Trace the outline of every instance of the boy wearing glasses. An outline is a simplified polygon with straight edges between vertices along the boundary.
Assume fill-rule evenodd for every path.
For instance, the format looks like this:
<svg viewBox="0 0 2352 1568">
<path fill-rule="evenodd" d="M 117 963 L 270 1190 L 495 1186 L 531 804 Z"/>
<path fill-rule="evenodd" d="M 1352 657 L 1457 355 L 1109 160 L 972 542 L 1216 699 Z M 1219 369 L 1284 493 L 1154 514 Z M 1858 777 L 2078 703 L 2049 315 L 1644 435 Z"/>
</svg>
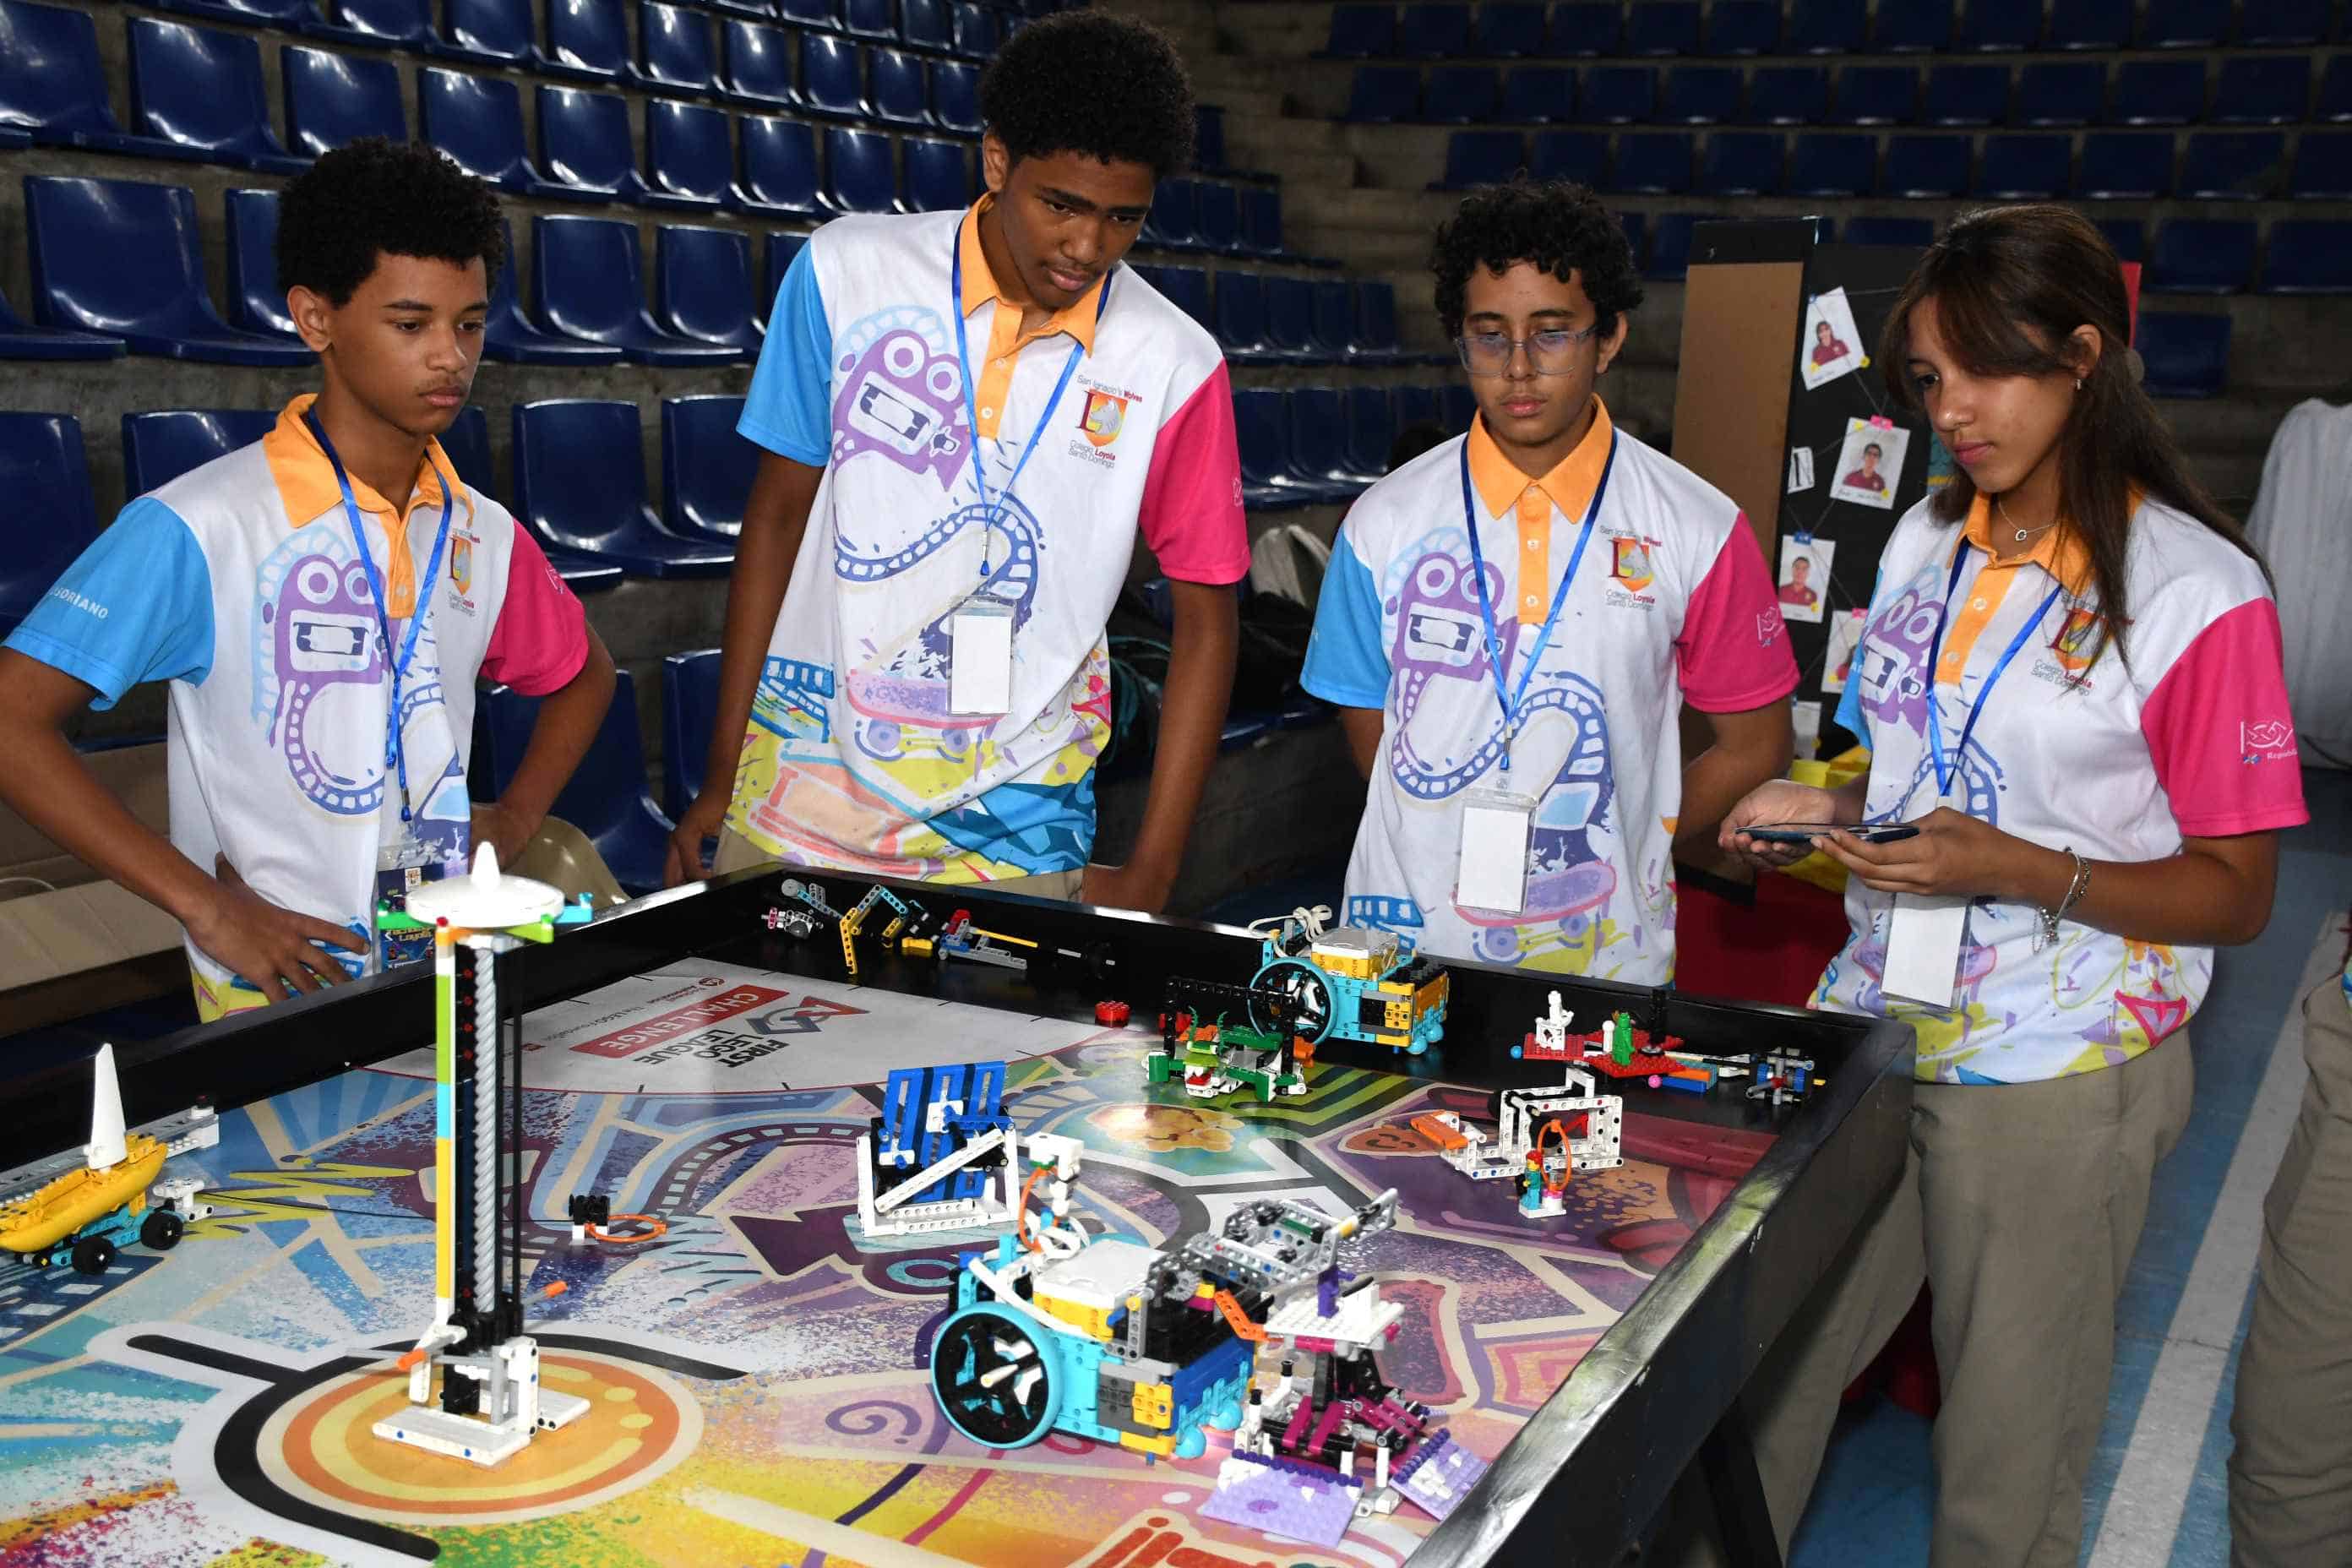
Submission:
<svg viewBox="0 0 2352 1568">
<path fill-rule="evenodd" d="M 1309 691 L 1339 705 L 1354 754 L 1371 786 L 1345 882 L 1348 923 L 1393 928 L 1437 954 L 1657 984 L 1673 976 L 1675 840 L 1702 839 L 1745 791 L 1785 770 L 1793 749 L 1788 698 L 1798 679 L 1760 549 L 1743 514 L 1722 492 L 1615 427 L 1594 386 L 1622 349 L 1642 291 L 1620 224 L 1583 186 L 1524 181 L 1474 191 L 1438 233 L 1432 251 L 1438 311 L 1458 347 L 1479 407 L 1472 429 L 1391 474 L 1357 501 L 1334 544 L 1303 678 Z M 1713 742 L 1687 762 L 1681 755 L 1677 711 L 1685 701 L 1706 718 Z"/>
</svg>

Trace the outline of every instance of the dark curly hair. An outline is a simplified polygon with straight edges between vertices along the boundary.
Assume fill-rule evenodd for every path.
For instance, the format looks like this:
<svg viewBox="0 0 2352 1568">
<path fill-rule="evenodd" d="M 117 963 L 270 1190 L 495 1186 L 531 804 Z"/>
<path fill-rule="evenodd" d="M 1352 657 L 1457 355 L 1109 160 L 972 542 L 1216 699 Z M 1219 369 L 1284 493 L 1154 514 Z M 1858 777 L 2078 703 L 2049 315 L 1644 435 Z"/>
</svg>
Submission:
<svg viewBox="0 0 2352 1568">
<path fill-rule="evenodd" d="M 1057 13 L 1028 25 L 1005 43 L 985 69 L 978 89 L 982 122 L 1004 142 L 1013 160 L 1066 152 L 1085 153 L 1103 162 L 1131 162 L 1147 165 L 1162 179 L 1190 167 L 1195 139 L 1194 100 L 1185 67 L 1167 37 L 1148 23 L 1091 8 Z"/>
<path fill-rule="evenodd" d="M 1597 324 L 1603 337 L 1613 330 L 1619 316 L 1639 307 L 1644 296 L 1630 246 L 1620 223 L 1586 185 L 1564 181 L 1536 182 L 1523 177 L 1506 184 L 1477 187 L 1464 198 L 1454 217 L 1438 227 L 1429 261 L 1436 280 L 1436 306 L 1448 338 L 1459 335 L 1465 312 L 1466 282 L 1479 266 L 1499 273 L 1526 261 L 1566 282 L 1574 272 L 1597 310 Z"/>
<path fill-rule="evenodd" d="M 276 240 L 278 288 L 306 287 L 340 308 L 375 269 L 380 252 L 463 264 L 480 258 L 493 279 L 505 260 L 506 242 L 500 208 L 491 186 L 425 143 L 397 144 L 377 136 L 359 140 L 323 155 L 282 192 Z"/>
</svg>

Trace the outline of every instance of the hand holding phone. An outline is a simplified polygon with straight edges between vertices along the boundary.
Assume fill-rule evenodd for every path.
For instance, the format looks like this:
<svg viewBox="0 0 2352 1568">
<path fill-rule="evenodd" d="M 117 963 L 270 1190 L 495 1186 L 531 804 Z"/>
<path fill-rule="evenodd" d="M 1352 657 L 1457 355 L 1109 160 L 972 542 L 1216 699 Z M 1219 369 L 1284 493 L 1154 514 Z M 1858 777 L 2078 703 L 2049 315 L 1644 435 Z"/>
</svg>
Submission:
<svg viewBox="0 0 2352 1568">
<path fill-rule="evenodd" d="M 1789 823 L 1752 825 L 1738 830 L 1759 843 L 1808 844 L 1814 838 L 1841 829 L 1842 824 L 1822 823 Z M 1918 836 L 1916 824 L 1843 825 L 1842 830 L 1862 842 L 1878 844 L 1895 842 Z"/>
</svg>

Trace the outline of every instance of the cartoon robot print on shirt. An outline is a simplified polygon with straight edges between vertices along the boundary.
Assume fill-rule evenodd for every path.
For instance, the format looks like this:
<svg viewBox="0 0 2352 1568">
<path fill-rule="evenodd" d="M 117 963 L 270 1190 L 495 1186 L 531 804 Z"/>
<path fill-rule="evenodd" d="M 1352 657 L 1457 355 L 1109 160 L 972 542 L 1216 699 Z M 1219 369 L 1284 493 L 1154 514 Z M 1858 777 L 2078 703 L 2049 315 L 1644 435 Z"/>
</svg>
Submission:
<svg viewBox="0 0 2352 1568">
<path fill-rule="evenodd" d="M 388 672 L 366 575 L 348 538 L 317 526 L 297 531 L 264 560 L 258 573 L 253 667 L 253 717 L 264 725 L 305 797 L 337 816 L 363 816 L 382 809 L 385 784 L 380 718 L 372 723 L 349 722 L 351 709 L 373 709 Z M 368 743 L 352 739 L 373 731 L 377 739 Z"/>
</svg>

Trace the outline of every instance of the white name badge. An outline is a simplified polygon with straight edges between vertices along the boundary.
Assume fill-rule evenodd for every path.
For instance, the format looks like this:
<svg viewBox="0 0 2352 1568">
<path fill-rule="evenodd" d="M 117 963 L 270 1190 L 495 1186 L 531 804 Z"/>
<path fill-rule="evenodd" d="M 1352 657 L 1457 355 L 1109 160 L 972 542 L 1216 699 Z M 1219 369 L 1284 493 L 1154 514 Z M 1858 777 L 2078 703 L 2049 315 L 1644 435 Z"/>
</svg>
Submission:
<svg viewBox="0 0 2352 1568">
<path fill-rule="evenodd" d="M 1473 791 L 1463 798 L 1455 900 L 1465 907 L 1514 914 L 1523 910 L 1528 856 L 1535 802 L 1528 797 L 1492 791 Z"/>
<path fill-rule="evenodd" d="M 1969 899 L 1958 896 L 1917 896 L 1898 892 L 1889 923 L 1881 989 L 1888 995 L 1940 1008 L 1952 1006 Z"/>
<path fill-rule="evenodd" d="M 950 620 L 950 711 L 955 715 L 992 716 L 1004 714 L 1010 708 L 1013 617 L 1006 606 L 978 601 L 954 612 Z"/>
</svg>

